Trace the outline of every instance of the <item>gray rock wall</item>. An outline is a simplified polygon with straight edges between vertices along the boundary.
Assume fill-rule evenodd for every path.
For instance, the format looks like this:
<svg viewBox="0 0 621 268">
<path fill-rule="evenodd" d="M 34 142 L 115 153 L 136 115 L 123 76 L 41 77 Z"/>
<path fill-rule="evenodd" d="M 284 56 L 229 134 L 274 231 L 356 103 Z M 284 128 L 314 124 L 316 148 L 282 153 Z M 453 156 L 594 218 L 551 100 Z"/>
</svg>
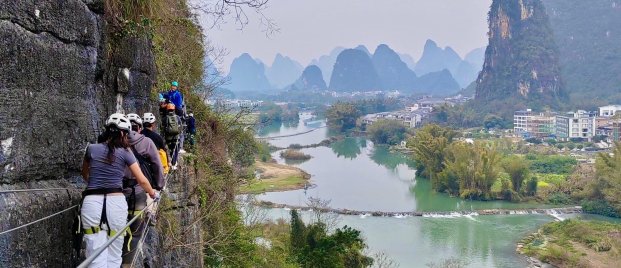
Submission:
<svg viewBox="0 0 621 268">
<path fill-rule="evenodd" d="M 198 195 L 194 193 L 198 179 L 190 158 L 180 157 L 179 162 L 179 168 L 176 172 L 172 173 L 165 191 L 165 197 L 158 213 L 157 227 L 150 229 L 145 240 L 144 248 L 137 262 L 142 264 L 136 267 L 168 267 L 173 268 L 182 267 L 203 268 L 202 239 L 198 205 Z"/>
<path fill-rule="evenodd" d="M 0 191 L 10 189 L 55 188 L 69 188 L 70 190 L 21 193 L 0 193 L 0 232 L 60 211 L 78 203 L 83 186 L 79 173 L 85 146 L 96 139 L 107 116 L 117 110 L 117 98 L 121 96 L 121 108 L 126 112 L 147 112 L 151 107 L 149 97 L 155 74 L 155 69 L 150 39 L 126 37 L 118 41 L 119 46 L 110 46 L 106 31 L 103 0 L 0 0 Z M 0 267 L 71 267 L 78 261 L 72 250 L 72 224 L 75 214 L 75 210 L 0 237 Z"/>
</svg>

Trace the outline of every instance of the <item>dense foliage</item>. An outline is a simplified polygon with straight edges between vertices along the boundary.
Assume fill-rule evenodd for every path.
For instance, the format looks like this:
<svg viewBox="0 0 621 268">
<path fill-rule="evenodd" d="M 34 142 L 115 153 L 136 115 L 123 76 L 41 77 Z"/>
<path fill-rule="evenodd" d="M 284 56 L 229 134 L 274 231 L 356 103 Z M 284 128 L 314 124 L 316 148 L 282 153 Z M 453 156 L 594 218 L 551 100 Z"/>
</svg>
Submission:
<svg viewBox="0 0 621 268">
<path fill-rule="evenodd" d="M 621 16 L 619 16 L 619 2 L 604 0 L 578 1 L 570 2 L 563 0 L 544 0 L 543 2 L 549 15 L 551 27 L 554 32 L 554 37 L 559 48 L 561 71 L 567 90 L 570 94 L 571 106 L 578 108 L 592 108 L 621 101 L 621 95 L 619 90 L 621 83 L 621 63 L 619 56 L 621 52 L 621 35 L 613 33 L 614 29 L 621 29 Z"/>
<path fill-rule="evenodd" d="M 371 125 L 367 127 L 367 132 L 369 137 L 374 143 L 379 144 L 383 144 L 394 145 L 399 143 L 404 140 L 407 129 L 403 124 L 398 121 L 392 120 L 378 120 Z"/>
<path fill-rule="evenodd" d="M 373 99 L 367 99 L 350 102 L 338 102 L 329 107 L 326 111 L 326 117 L 328 121 L 328 126 L 339 131 L 346 131 L 356 127 L 356 122 L 359 117 L 366 114 L 376 113 L 394 110 L 398 109 L 402 107 L 401 103 L 397 100 L 393 98 L 377 98 Z"/>
<path fill-rule="evenodd" d="M 527 154 L 526 159 L 530 161 L 530 167 L 532 171 L 537 173 L 554 174 L 564 174 L 566 175 L 572 173 L 573 170 L 577 163 L 576 159 L 572 157 L 559 155 L 545 155 Z"/>
<path fill-rule="evenodd" d="M 279 105 L 270 102 L 262 105 L 259 109 L 259 124 L 280 123 L 297 123 L 299 120 L 299 109 L 290 105 Z"/>
<path fill-rule="evenodd" d="M 479 141 L 455 140 L 456 133 L 449 129 L 432 124 L 428 124 L 417 131 L 415 136 L 408 141 L 408 147 L 412 150 L 417 169 L 417 173 L 423 177 L 430 179 L 434 190 L 469 199 L 489 200 L 498 199 L 516 201 L 537 196 L 542 187 L 546 188 L 545 197 L 550 203 L 570 204 L 575 202 L 568 195 L 567 177 L 574 172 L 577 162 L 573 157 L 563 156 L 547 155 L 536 153 L 536 149 L 511 142 L 504 139 L 494 139 Z M 515 153 L 528 153 L 524 157 Z"/>
<path fill-rule="evenodd" d="M 333 233 L 329 233 L 324 222 L 317 222 L 307 225 L 303 223 L 296 210 L 291 210 L 291 229 L 290 234 L 291 248 L 291 252 L 295 257 L 301 267 L 324 267 L 328 268 L 347 267 L 349 268 L 368 267 L 373 264 L 373 259 L 364 255 L 362 251 L 366 248 L 366 246 L 359 230 L 346 226 L 336 229 Z"/>
</svg>

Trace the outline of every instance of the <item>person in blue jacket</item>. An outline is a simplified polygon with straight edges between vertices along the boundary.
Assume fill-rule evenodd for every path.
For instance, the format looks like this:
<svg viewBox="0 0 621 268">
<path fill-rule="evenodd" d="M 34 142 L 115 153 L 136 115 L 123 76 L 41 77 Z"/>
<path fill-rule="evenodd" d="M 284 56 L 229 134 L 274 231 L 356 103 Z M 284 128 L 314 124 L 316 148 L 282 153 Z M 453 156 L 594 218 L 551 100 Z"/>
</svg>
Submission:
<svg viewBox="0 0 621 268">
<path fill-rule="evenodd" d="M 178 115 L 183 118 L 184 116 L 183 110 L 184 102 L 182 93 L 178 90 L 178 82 L 174 80 L 171 84 L 171 88 L 168 93 L 167 97 L 170 103 L 174 104 L 176 108 L 175 113 Z"/>
</svg>

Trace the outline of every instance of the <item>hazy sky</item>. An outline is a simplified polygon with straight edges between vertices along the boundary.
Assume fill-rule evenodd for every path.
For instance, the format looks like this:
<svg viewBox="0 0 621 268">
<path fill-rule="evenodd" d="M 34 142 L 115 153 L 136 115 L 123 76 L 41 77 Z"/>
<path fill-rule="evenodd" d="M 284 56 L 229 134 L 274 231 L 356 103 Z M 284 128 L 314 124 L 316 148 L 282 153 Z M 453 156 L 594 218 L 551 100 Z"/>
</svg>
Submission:
<svg viewBox="0 0 621 268">
<path fill-rule="evenodd" d="M 420 57 L 425 41 L 431 39 L 437 42 L 440 47 L 450 46 L 463 56 L 473 49 L 487 45 L 487 13 L 492 0 L 270 0 L 264 14 L 275 21 L 281 31 L 268 37 L 262 30 L 259 18 L 255 13 L 249 13 L 250 24 L 239 31 L 239 26 L 230 21 L 216 29 L 206 29 L 206 34 L 214 45 L 225 48 L 230 52 L 224 59 L 222 68 L 226 71 L 234 58 L 246 52 L 270 66 L 277 52 L 289 56 L 305 66 L 313 59 L 328 53 L 337 46 L 354 47 L 363 43 L 372 53 L 378 44 L 385 43 L 398 52 L 410 54 L 416 61 Z"/>
</svg>

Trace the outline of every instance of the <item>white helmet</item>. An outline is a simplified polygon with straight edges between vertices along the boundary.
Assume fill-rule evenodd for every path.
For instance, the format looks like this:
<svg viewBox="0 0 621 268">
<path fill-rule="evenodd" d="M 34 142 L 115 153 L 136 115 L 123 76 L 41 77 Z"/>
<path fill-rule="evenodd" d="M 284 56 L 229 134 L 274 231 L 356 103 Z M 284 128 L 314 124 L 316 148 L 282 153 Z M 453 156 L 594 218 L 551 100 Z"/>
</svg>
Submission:
<svg viewBox="0 0 621 268">
<path fill-rule="evenodd" d="M 113 125 L 119 129 L 127 131 L 130 131 L 131 127 L 131 125 L 129 121 L 125 116 L 124 114 L 120 113 L 115 113 L 111 115 L 110 116 L 106 122 L 106 127 Z"/>
<path fill-rule="evenodd" d="M 146 123 L 151 123 L 151 124 L 155 122 L 156 120 L 155 116 L 153 115 L 155 114 L 149 113 L 144 113 L 143 118 L 143 122 Z"/>
<path fill-rule="evenodd" d="M 140 125 L 142 125 L 142 121 L 143 122 L 139 115 L 134 113 L 131 113 L 127 115 L 128 120 L 129 118 L 130 123 L 132 122 L 136 123 Z"/>
</svg>

